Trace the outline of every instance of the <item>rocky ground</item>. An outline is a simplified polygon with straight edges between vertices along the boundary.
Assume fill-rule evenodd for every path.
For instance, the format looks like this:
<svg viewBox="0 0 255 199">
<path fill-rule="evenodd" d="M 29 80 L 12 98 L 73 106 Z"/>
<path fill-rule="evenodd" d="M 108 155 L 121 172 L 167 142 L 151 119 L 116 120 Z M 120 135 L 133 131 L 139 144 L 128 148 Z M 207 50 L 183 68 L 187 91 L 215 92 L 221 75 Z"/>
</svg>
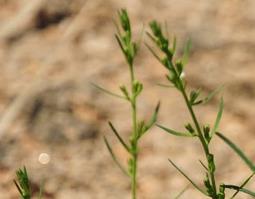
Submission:
<svg viewBox="0 0 255 199">
<path fill-rule="evenodd" d="M 128 136 L 130 129 L 129 108 L 126 103 L 105 95 L 90 85 L 94 82 L 116 92 L 120 84 L 128 84 L 129 72 L 114 37 L 115 28 L 112 21 L 116 16 L 116 11 L 121 8 L 128 8 L 136 38 L 140 39 L 140 33 L 150 20 L 155 19 L 167 23 L 170 35 L 177 35 L 179 53 L 187 38 L 191 38 L 193 45 L 189 63 L 186 69 L 186 78 L 191 88 L 201 88 L 204 95 L 221 85 L 224 85 L 223 93 L 225 104 L 224 116 L 220 127 L 222 131 L 245 151 L 251 159 L 255 160 L 254 140 L 255 136 L 255 108 L 254 104 L 255 94 L 255 0 L 249 0 L 143 0 L 139 1 L 133 0 L 86 0 L 32 0 L 0 0 L 0 65 L 1 69 L 0 92 L 0 198 L 12 199 L 19 198 L 12 181 L 15 176 L 15 170 L 25 164 L 28 169 L 32 180 L 33 188 L 36 192 L 41 182 L 45 181 L 45 199 L 103 199 L 129 198 L 129 183 L 112 161 L 102 140 L 103 135 L 107 135 L 118 157 L 125 163 L 127 156 L 108 128 L 107 121 L 111 120 L 122 133 L 124 137 Z M 197 141 L 169 136 L 154 127 L 142 142 L 139 169 L 139 199 L 167 199 L 172 198 L 189 183 L 167 162 L 169 157 L 184 169 L 196 181 L 201 182 L 203 174 L 198 160 L 203 158 L 200 145 Z M 182 129 L 183 123 L 190 120 L 182 99 L 176 91 L 159 87 L 156 84 L 164 82 L 165 69 L 152 57 L 143 44 L 136 64 L 137 77 L 145 84 L 145 90 L 139 100 L 139 111 L 141 117 L 148 119 L 158 99 L 162 104 L 159 117 L 159 122 L 173 128 Z M 217 175 L 218 180 L 228 183 L 239 183 L 250 174 L 249 170 L 223 142 L 216 138 L 213 143 L 218 168 Z M 213 123 L 217 112 L 219 97 L 196 110 L 203 123 Z M 49 164 L 43 165 L 38 162 L 38 155 L 43 152 L 49 153 L 51 160 Z M 181 198 L 204 198 L 191 187 Z M 255 190 L 255 183 L 250 183 L 248 188 Z M 239 198 L 249 198 L 240 193 Z M 143 41 L 149 41 L 144 34 Z"/>
</svg>

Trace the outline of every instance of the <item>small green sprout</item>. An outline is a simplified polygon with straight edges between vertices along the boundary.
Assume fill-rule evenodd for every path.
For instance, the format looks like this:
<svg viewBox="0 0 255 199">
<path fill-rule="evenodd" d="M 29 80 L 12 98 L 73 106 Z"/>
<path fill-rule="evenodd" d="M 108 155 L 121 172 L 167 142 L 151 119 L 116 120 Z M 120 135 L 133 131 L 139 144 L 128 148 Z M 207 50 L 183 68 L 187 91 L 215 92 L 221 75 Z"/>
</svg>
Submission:
<svg viewBox="0 0 255 199">
<path fill-rule="evenodd" d="M 29 179 L 26 168 L 25 167 L 22 169 L 20 169 L 16 171 L 17 180 L 14 180 L 14 182 L 20 194 L 21 198 L 22 199 L 31 199 L 31 189 Z"/>
<path fill-rule="evenodd" d="M 30 182 L 26 168 L 27 167 L 23 167 L 23 169 L 18 169 L 16 172 L 16 174 L 17 180 L 14 180 L 14 183 L 19 193 L 21 198 L 19 199 L 32 199 L 31 183 Z M 42 199 L 43 191 L 43 183 L 42 185 L 41 183 L 39 192 L 38 197 L 38 199 Z"/>
</svg>

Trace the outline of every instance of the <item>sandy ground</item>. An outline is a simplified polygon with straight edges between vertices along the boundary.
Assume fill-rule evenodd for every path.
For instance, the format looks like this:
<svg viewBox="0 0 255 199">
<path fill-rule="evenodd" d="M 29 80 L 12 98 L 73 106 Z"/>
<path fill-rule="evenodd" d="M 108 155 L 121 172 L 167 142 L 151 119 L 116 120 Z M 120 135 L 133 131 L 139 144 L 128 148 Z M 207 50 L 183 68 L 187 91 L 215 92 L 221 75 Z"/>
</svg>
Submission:
<svg viewBox="0 0 255 199">
<path fill-rule="evenodd" d="M 144 25 L 146 31 L 148 22 L 155 19 L 167 24 L 171 36 L 177 35 L 179 53 L 181 53 L 186 39 L 191 38 L 193 46 L 189 62 L 185 72 L 190 89 L 201 88 L 204 96 L 221 85 L 225 85 L 222 94 L 225 102 L 225 108 L 220 130 L 237 144 L 255 161 L 254 139 L 255 135 L 255 108 L 254 104 L 255 94 L 255 0 L 249 0 L 143 0 L 139 1 L 133 0 L 87 0 L 32 0 L 0 0 L 0 65 L 1 69 L 0 92 L 0 198 L 13 199 L 18 197 L 12 181 L 15 176 L 15 170 L 24 165 L 28 168 L 34 191 L 38 191 L 41 182 L 45 181 L 45 199 L 103 199 L 129 198 L 129 181 L 114 164 L 103 143 L 103 136 L 107 136 L 120 160 L 125 163 L 128 157 L 110 131 L 106 121 L 111 120 L 126 139 L 130 131 L 130 109 L 126 103 L 103 94 L 92 86 L 91 81 L 118 93 L 118 87 L 129 82 L 128 68 L 114 38 L 115 27 L 112 22 L 118 9 L 127 7 L 133 25 L 134 37 L 138 39 Z M 171 199 L 189 183 L 166 161 L 170 157 L 197 182 L 201 182 L 204 174 L 203 169 L 198 161 L 204 159 L 200 143 L 193 139 L 177 138 L 166 134 L 155 127 L 142 139 L 139 163 L 139 199 Z M 175 90 L 158 87 L 157 83 L 166 82 L 164 78 L 166 71 L 150 54 L 143 44 L 135 65 L 138 79 L 144 83 L 144 91 L 139 100 L 139 117 L 148 119 L 158 99 L 162 104 L 158 122 L 174 129 L 183 129 L 183 123 L 191 121 L 183 100 Z M 218 182 L 238 184 L 251 173 L 245 164 L 219 139 L 215 138 L 212 148 L 216 156 Z M 214 124 L 220 96 L 213 99 L 209 104 L 195 109 L 201 121 L 206 124 Z M 190 186 L 182 198 L 194 198 L 199 199 L 204 197 Z M 49 164 L 43 165 L 38 162 L 38 156 L 43 152 L 48 153 L 52 159 Z M 247 186 L 254 191 L 255 187 L 254 182 Z M 244 199 L 250 197 L 240 194 L 237 198 Z M 143 41 L 149 41 L 144 34 Z"/>
</svg>

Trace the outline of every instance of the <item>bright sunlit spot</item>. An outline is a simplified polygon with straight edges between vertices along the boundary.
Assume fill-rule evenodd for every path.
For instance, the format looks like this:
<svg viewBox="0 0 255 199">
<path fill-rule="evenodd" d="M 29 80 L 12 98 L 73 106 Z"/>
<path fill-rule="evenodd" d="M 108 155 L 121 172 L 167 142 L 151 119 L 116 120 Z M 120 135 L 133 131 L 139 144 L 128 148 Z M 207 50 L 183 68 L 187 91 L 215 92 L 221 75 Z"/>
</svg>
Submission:
<svg viewBox="0 0 255 199">
<path fill-rule="evenodd" d="M 45 164 L 44 165 L 49 163 L 50 161 L 50 155 L 46 153 L 41 153 L 38 158 L 38 160 L 41 164 Z"/>
</svg>

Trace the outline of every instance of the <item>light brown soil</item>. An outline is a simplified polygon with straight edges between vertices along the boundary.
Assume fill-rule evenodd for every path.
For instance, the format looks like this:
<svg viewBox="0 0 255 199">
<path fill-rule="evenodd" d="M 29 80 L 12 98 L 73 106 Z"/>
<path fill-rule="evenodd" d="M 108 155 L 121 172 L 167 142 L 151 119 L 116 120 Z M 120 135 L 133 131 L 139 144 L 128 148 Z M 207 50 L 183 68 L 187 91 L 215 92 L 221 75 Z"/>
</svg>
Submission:
<svg viewBox="0 0 255 199">
<path fill-rule="evenodd" d="M 103 136 L 107 136 L 120 160 L 125 163 L 128 157 L 110 131 L 106 121 L 111 120 L 123 135 L 128 138 L 130 123 L 129 107 L 126 103 L 105 95 L 92 86 L 91 81 L 117 92 L 120 84 L 128 84 L 129 80 L 128 68 L 114 38 L 115 28 L 111 20 L 116 17 L 116 11 L 121 8 L 127 8 L 131 18 L 135 37 L 139 39 L 143 26 L 153 19 L 167 22 L 170 35 L 177 35 L 179 53 L 181 53 L 186 39 L 191 38 L 193 45 L 189 63 L 186 69 L 186 77 L 190 88 L 201 88 L 205 95 L 222 84 L 225 88 L 220 95 L 224 96 L 225 108 L 222 122 L 220 126 L 221 131 L 236 143 L 255 161 L 255 125 L 254 121 L 255 113 L 254 101 L 255 97 L 255 0 L 159 0 L 155 1 L 151 0 L 92 0 L 88 1 L 78 0 L 18 0 L 0 0 L 0 65 L 1 69 L 0 92 L 0 198 L 12 199 L 19 198 L 12 181 L 15 176 L 15 170 L 24 165 L 28 168 L 33 184 L 33 189 L 37 191 L 41 181 L 45 180 L 45 199 L 104 199 L 129 199 L 129 183 L 127 178 L 120 172 L 111 159 L 102 140 Z M 139 199 L 171 199 L 189 183 L 166 161 L 169 157 L 175 162 L 197 182 L 202 182 L 203 170 L 198 161 L 204 159 L 200 143 L 192 139 L 178 138 L 168 135 L 155 127 L 144 138 L 141 144 L 139 167 Z M 191 121 L 182 98 L 175 90 L 158 87 L 157 83 L 166 82 L 164 78 L 166 71 L 150 54 L 143 44 L 136 64 L 137 78 L 144 83 L 145 89 L 139 100 L 140 117 L 148 119 L 158 100 L 162 103 L 158 122 L 174 129 L 183 129 L 183 123 Z M 212 149 L 215 153 L 217 165 L 220 169 L 217 173 L 217 181 L 227 183 L 238 184 L 251 173 L 246 165 L 219 139 L 215 138 Z M 196 112 L 203 123 L 213 124 L 217 113 L 219 98 L 218 96 L 207 105 L 197 108 Z M 52 157 L 50 163 L 44 166 L 38 162 L 38 155 L 44 151 Z M 182 198 L 203 198 L 191 185 Z M 255 182 L 248 184 L 249 189 L 255 189 Z M 239 198 L 249 198 L 240 193 Z M 144 34 L 144 40 L 149 41 Z"/>
</svg>

